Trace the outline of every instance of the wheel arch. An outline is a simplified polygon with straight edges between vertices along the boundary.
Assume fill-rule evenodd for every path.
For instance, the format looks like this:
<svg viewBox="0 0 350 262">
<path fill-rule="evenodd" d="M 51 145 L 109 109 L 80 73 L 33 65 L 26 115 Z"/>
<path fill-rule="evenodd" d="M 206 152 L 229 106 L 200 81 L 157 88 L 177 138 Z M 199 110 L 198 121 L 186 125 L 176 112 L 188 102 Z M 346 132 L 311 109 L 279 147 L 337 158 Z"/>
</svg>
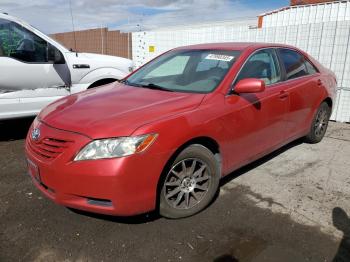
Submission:
<svg viewBox="0 0 350 262">
<path fill-rule="evenodd" d="M 322 101 L 322 102 L 326 102 L 331 109 L 333 108 L 333 100 L 329 97 L 327 97 L 327 98 Z"/>
<path fill-rule="evenodd" d="M 219 163 L 220 171 L 221 173 L 222 167 L 222 157 L 221 155 L 219 143 L 214 139 L 208 136 L 198 136 L 200 137 L 196 137 L 192 138 L 178 147 L 178 148 L 170 157 L 167 161 L 162 171 L 158 180 L 156 192 L 156 207 L 157 213 L 159 210 L 160 198 L 159 198 L 163 181 L 164 181 L 166 174 L 166 172 L 179 154 L 188 146 L 196 144 L 201 145 L 207 148 L 212 152 Z"/>
<path fill-rule="evenodd" d="M 115 68 L 99 68 L 89 72 L 80 79 L 77 83 L 80 84 L 87 84 L 90 88 L 90 86 L 98 81 L 105 79 L 111 79 L 120 80 L 124 78 L 127 74 L 127 73 Z"/>
<path fill-rule="evenodd" d="M 88 89 L 100 86 L 109 84 L 113 82 L 118 81 L 118 79 L 109 77 L 105 78 L 103 78 L 96 81 L 90 85 L 87 89 Z"/>
</svg>

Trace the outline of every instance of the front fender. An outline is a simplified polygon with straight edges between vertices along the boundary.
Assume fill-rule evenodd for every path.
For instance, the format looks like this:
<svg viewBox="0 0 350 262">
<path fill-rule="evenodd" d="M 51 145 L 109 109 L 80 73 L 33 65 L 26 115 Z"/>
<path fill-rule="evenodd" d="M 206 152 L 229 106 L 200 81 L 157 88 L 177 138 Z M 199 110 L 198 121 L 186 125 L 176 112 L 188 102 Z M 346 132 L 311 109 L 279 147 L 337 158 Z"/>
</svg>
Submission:
<svg viewBox="0 0 350 262">
<path fill-rule="evenodd" d="M 221 122 L 215 119 L 208 119 L 205 122 L 204 118 L 209 114 L 194 113 L 194 110 L 180 115 L 177 115 L 144 125 L 135 130 L 132 135 L 140 135 L 150 133 L 157 133 L 158 137 L 156 141 L 150 149 L 160 154 L 167 154 L 168 158 L 166 161 L 182 146 L 189 141 L 198 138 L 206 137 L 215 141 L 220 147 L 223 139 L 222 134 L 226 131 L 221 123 Z M 220 151 L 221 157 L 225 159 L 224 151 Z"/>
</svg>

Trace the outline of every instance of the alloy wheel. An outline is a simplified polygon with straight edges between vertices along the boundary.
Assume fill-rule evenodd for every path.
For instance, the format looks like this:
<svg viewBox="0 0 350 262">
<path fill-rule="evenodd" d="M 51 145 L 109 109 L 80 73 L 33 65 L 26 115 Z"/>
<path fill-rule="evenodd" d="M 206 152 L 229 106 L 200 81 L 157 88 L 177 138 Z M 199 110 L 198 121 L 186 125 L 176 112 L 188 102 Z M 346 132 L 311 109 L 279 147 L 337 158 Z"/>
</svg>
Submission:
<svg viewBox="0 0 350 262">
<path fill-rule="evenodd" d="M 164 193 L 165 199 L 170 206 L 177 209 L 189 209 L 200 203 L 208 191 L 210 186 L 211 179 L 211 175 L 208 167 L 202 160 L 195 158 L 189 158 L 181 161 L 173 165 L 167 176 L 165 180 L 164 187 Z"/>
<path fill-rule="evenodd" d="M 318 137 L 323 136 L 326 130 L 328 121 L 328 113 L 326 109 L 324 108 L 320 108 L 322 109 L 318 112 L 314 126 L 315 134 Z"/>
</svg>

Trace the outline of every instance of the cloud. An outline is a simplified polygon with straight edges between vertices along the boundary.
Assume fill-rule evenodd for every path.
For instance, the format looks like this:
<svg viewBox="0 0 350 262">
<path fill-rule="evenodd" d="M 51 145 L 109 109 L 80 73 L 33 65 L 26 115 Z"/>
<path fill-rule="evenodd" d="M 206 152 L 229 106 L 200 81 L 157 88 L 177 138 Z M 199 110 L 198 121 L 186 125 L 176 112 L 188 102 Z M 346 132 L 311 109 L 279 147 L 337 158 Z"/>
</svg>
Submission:
<svg viewBox="0 0 350 262">
<path fill-rule="evenodd" d="M 230 20 L 246 20 L 255 19 L 261 10 L 258 10 L 254 8 L 248 8 L 238 1 L 220 0 L 194 0 L 190 1 L 179 1 L 175 4 L 171 4 L 166 7 L 172 12 L 166 12 L 150 16 L 145 15 L 139 19 L 141 28 L 152 28 L 161 26 L 176 25 L 185 25 L 191 23 Z"/>
<path fill-rule="evenodd" d="M 141 27 L 143 29 L 172 25 L 223 20 L 230 20 L 251 18 L 266 10 L 267 6 L 261 6 L 263 1 L 249 0 L 150 0 L 147 1 L 135 0 L 71 0 L 74 20 L 76 30 L 101 27 L 120 28 L 126 30 L 137 30 Z M 69 4 L 69 0 L 19 0 L 15 1 L 11 0 L 0 0 L 0 10 L 21 18 L 47 33 L 51 33 L 71 31 L 72 27 Z M 257 7 L 251 5 L 247 5 L 248 2 L 256 2 L 261 5 Z"/>
</svg>

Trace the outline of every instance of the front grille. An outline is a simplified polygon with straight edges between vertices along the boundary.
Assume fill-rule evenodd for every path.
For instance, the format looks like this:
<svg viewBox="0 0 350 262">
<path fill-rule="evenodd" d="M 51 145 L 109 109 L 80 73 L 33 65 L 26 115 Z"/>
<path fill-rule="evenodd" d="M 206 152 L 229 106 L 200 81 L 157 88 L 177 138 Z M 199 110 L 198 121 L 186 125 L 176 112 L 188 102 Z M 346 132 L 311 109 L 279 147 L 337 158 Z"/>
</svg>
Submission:
<svg viewBox="0 0 350 262">
<path fill-rule="evenodd" d="M 29 143 L 28 144 L 30 149 L 36 154 L 41 157 L 45 159 L 54 159 L 58 156 L 65 151 L 65 150 L 73 141 L 59 139 L 48 137 L 47 137 L 37 142 L 32 141 L 32 139 L 29 139 Z"/>
</svg>

